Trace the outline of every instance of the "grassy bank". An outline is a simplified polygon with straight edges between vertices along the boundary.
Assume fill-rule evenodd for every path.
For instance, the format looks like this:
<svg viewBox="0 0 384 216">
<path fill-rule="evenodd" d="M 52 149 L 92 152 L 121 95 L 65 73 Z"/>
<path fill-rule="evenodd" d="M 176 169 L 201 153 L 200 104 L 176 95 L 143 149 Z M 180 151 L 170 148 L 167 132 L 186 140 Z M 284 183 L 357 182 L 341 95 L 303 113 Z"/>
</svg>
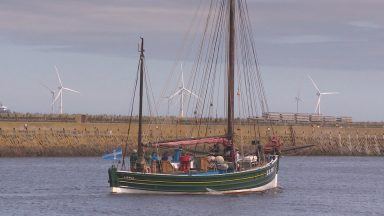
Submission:
<svg viewBox="0 0 384 216">
<path fill-rule="evenodd" d="M 99 156 L 106 151 L 128 143 L 131 151 L 136 145 L 137 123 L 132 124 L 130 135 L 128 137 L 128 123 L 93 123 L 77 121 L 55 122 L 46 122 L 0 121 L 0 157 L 43 156 Z M 364 125 L 360 127 L 356 125 L 313 125 L 309 124 L 303 125 L 275 124 L 276 125 L 262 124 L 258 127 L 241 123 L 237 123 L 235 127 L 236 133 L 236 143 L 242 143 L 245 151 L 252 151 L 251 139 L 260 134 L 261 139 L 264 143 L 272 133 L 279 135 L 284 141 L 286 147 L 310 144 L 316 145 L 315 147 L 290 153 L 297 155 L 366 155 L 378 156 L 384 154 L 384 129 L 376 124 L 371 127 Z M 225 124 L 219 121 L 211 126 L 198 126 L 192 122 L 170 123 L 160 120 L 157 124 L 145 125 L 144 142 L 154 142 L 161 139 L 172 139 L 186 137 L 221 135 L 225 133 Z"/>
</svg>

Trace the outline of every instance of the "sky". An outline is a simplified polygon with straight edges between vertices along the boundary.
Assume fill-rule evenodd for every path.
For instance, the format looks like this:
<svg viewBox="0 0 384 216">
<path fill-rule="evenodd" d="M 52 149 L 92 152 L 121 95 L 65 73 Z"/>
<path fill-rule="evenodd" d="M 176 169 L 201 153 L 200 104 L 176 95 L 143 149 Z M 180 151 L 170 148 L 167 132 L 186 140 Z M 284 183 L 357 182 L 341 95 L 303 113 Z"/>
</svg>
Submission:
<svg viewBox="0 0 384 216">
<path fill-rule="evenodd" d="M 1 0 L 0 8 L 0 101 L 14 112 L 46 113 L 50 112 L 51 94 L 41 84 L 57 89 L 58 83 L 54 68 L 54 64 L 58 67 L 64 86 L 78 90 L 81 94 L 65 93 L 64 100 L 64 113 L 117 114 L 125 115 L 129 113 L 129 107 L 138 59 L 137 45 L 140 36 L 144 36 L 148 69 L 156 97 L 159 97 L 167 77 L 179 58 L 178 53 L 198 8 L 204 13 L 208 0 L 66 0 L 36 0 L 32 1 L 16 0 Z M 384 121 L 384 42 L 384 0 L 248 0 L 256 47 L 270 111 L 277 112 L 296 112 L 296 106 L 294 98 L 300 90 L 303 102 L 300 106 L 300 112 L 314 113 L 316 101 L 316 92 L 309 79 L 308 74 L 314 79 L 321 90 L 341 93 L 322 98 L 322 111 L 324 115 L 351 116 L 357 121 Z M 191 61 L 189 56 L 185 62 Z"/>
</svg>

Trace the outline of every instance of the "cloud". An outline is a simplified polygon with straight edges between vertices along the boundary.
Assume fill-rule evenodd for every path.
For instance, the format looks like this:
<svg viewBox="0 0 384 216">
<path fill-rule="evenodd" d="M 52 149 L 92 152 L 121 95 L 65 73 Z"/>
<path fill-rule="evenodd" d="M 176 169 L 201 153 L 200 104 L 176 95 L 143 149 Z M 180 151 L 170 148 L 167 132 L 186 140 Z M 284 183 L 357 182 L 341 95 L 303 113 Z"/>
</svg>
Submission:
<svg viewBox="0 0 384 216">
<path fill-rule="evenodd" d="M 174 60 L 177 50 L 184 45 L 183 36 L 188 29 L 194 16 L 195 10 L 201 6 L 200 16 L 196 20 L 205 21 L 205 13 L 209 6 L 210 1 L 204 0 L 195 1 L 187 0 L 163 0 L 159 1 L 149 0 L 113 0 L 109 1 L 97 0 L 36 0 L 32 1 L 16 0 L 1 0 L 0 5 L 0 38 L 7 43 L 31 47 L 42 52 L 87 53 L 110 56 L 136 56 L 138 37 L 145 36 L 148 53 L 153 59 L 166 60 Z M 383 17 L 381 9 L 384 3 L 379 1 L 363 3 L 357 0 L 350 0 L 347 8 L 344 0 L 329 0 L 319 1 L 297 0 L 248 0 L 251 21 L 255 34 L 256 46 L 264 63 L 273 64 L 300 64 L 304 62 L 310 66 L 322 67 L 326 65 L 330 67 L 356 67 L 355 62 L 366 62 L 366 65 L 358 67 L 369 67 L 384 68 L 381 63 L 375 63 L 373 59 L 381 59 L 383 47 L 380 42 L 384 33 L 377 30 L 377 34 L 369 34 L 365 31 L 351 31 L 351 27 L 344 24 L 350 22 L 350 25 L 377 28 Z M 194 45 L 198 43 L 199 38 L 194 40 Z M 365 9 L 356 13 L 357 8 Z"/>
<path fill-rule="evenodd" d="M 372 22 L 366 21 L 354 21 L 347 24 L 354 27 L 356 27 L 370 29 L 380 29 L 383 27 L 380 25 Z"/>
<path fill-rule="evenodd" d="M 341 40 L 330 36 L 322 35 L 292 35 L 290 36 L 285 36 L 277 38 L 270 40 L 269 41 L 273 43 L 282 44 L 308 44 L 325 43 L 338 42 Z"/>
<path fill-rule="evenodd" d="M 0 99 L 13 109 L 25 112 L 47 110 L 50 106 L 50 96 L 38 83 L 41 78 L 47 85 L 56 86 L 57 81 L 51 65 L 57 64 L 63 72 L 63 80 L 71 87 L 81 89 L 82 96 L 65 97 L 66 111 L 77 113 L 82 112 L 101 113 L 105 112 L 118 113 L 128 113 L 131 87 L 137 70 L 137 44 L 139 36 L 145 36 L 148 71 L 151 73 L 155 91 L 160 90 L 170 69 L 174 63 L 175 55 L 185 57 L 177 52 L 182 45 L 183 35 L 193 19 L 195 10 L 201 5 L 202 10 L 197 19 L 204 21 L 209 0 L 39 0 L 0 0 L 0 43 L 2 47 L 0 54 L 1 60 Z M 384 45 L 382 41 L 384 34 L 382 30 L 384 15 L 382 11 L 384 0 L 365 0 L 247 0 L 256 44 L 269 101 L 273 110 L 287 111 L 287 103 L 295 110 L 293 98 L 297 93 L 298 78 L 303 78 L 308 91 L 303 92 L 304 100 L 313 99 L 305 110 L 313 111 L 315 100 L 313 89 L 305 74 L 311 73 L 321 86 L 343 92 L 340 96 L 326 98 L 324 106 L 325 112 L 330 111 L 365 119 L 383 119 L 383 100 L 377 100 L 376 94 L 383 91 L 382 85 L 384 66 Z M 362 113 L 362 104 L 368 104 Z M 359 91 L 365 90 L 364 94 Z"/>
<path fill-rule="evenodd" d="M 160 2 L 147 0 L 139 1 L 123 1 L 119 0 L 109 1 L 90 1 L 82 0 L 78 1 L 70 0 L 66 1 L 50 0 L 37 0 L 32 3 L 18 0 L 12 1 L 0 1 L 0 39 L 17 44 L 39 47 L 44 47 L 43 51 L 50 51 L 51 46 L 53 51 L 95 53 L 111 55 L 127 55 L 127 43 L 136 43 L 138 36 L 147 36 L 154 41 L 163 40 L 163 44 L 168 44 L 181 38 L 190 23 L 195 10 L 199 6 L 198 2 L 192 2 L 183 0 L 177 4 L 171 4 L 175 1 L 166 0 Z"/>
</svg>

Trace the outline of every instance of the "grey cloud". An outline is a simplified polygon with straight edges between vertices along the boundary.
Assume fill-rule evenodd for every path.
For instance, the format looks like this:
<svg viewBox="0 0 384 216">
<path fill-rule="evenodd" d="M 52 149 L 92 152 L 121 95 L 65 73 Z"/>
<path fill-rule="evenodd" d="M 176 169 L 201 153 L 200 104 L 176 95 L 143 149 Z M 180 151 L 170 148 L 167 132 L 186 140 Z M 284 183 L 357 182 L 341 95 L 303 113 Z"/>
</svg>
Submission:
<svg viewBox="0 0 384 216">
<path fill-rule="evenodd" d="M 109 1 L 99 0 L 37 0 L 33 1 L 13 0 L 2 0 L 0 4 L 0 38 L 17 44 L 28 45 L 43 51 L 93 53 L 104 55 L 130 56 L 136 54 L 136 44 L 138 36 L 142 35 L 146 37 L 148 42 L 148 48 L 153 58 L 162 59 L 175 59 L 174 53 L 182 43 L 182 38 L 192 20 L 195 9 L 201 4 L 203 9 L 207 9 L 209 1 L 203 0 L 192 1 L 188 0 L 113 0 Z M 365 31 L 360 31 L 361 27 L 370 28 L 383 26 L 384 18 L 381 10 L 384 6 L 384 1 L 342 0 L 326 0 L 320 1 L 298 0 L 248 0 L 256 42 L 262 64 L 277 65 L 300 65 L 318 67 L 362 67 L 384 69 L 384 65 L 373 61 L 382 58 L 381 43 L 384 32 L 380 28 L 373 34 L 369 34 Z M 350 28 L 353 25 L 360 28 Z M 360 62 L 367 62 L 363 66 Z"/>
<path fill-rule="evenodd" d="M 352 26 L 361 28 L 376 29 L 380 29 L 383 27 L 380 25 L 372 22 L 366 21 L 355 21 L 348 23 L 348 24 Z"/>
<path fill-rule="evenodd" d="M 2 76 L 0 88 L 5 92 L 9 89 L 22 89 L 18 92 L 1 95 L 3 102 L 17 110 L 18 106 L 22 111 L 41 110 L 43 100 L 49 108 L 49 95 L 41 96 L 40 101 L 28 102 L 25 98 L 38 98 L 36 93 L 45 91 L 32 81 L 38 77 L 51 77 L 45 83 L 53 85 L 56 81 L 51 65 L 56 64 L 62 68 L 65 82 L 72 87 L 80 87 L 85 97 L 67 97 L 66 102 L 66 110 L 73 112 L 99 112 L 126 113 L 128 109 L 130 86 L 127 86 L 136 71 L 138 37 L 142 35 L 146 38 L 147 61 L 149 70 L 153 75 L 159 90 L 182 42 L 184 33 L 190 24 L 195 10 L 201 2 L 203 10 L 207 8 L 208 0 L 32 0 L 0 0 L 0 41 L 3 45 L 1 71 L 8 74 Z M 382 116 L 383 101 L 376 98 L 376 94 L 383 91 L 381 83 L 383 79 L 384 59 L 384 28 L 374 28 L 384 26 L 383 0 L 248 0 L 250 13 L 257 50 L 268 96 L 274 111 L 287 111 L 289 106 L 294 110 L 293 96 L 297 93 L 296 79 L 310 73 L 325 88 L 344 92 L 338 96 L 327 98 L 324 105 L 324 111 L 331 114 L 336 111 L 341 115 L 351 115 L 360 119 L 376 119 Z M 307 112 L 314 110 L 315 94 L 307 79 L 303 88 L 304 99 L 308 102 Z M 361 112 L 361 104 L 368 104 L 365 112 Z M 122 92 L 122 95 L 111 97 L 115 92 Z M 108 104 L 108 108 L 100 106 L 101 102 Z M 364 94 L 358 92 L 361 88 L 365 88 Z M 199 18 L 204 19 L 202 10 Z M 91 53 L 97 55 L 82 55 Z"/>
<path fill-rule="evenodd" d="M 146 35 L 153 34 L 160 38 L 171 41 L 177 37 L 181 38 L 180 33 L 186 31 L 185 27 L 190 21 L 190 17 L 193 12 L 190 1 L 182 1 L 170 10 L 171 1 L 130 1 L 96 1 L 51 1 L 37 0 L 32 2 L 17 1 L 4 1 L 0 3 L 0 28 L 1 38 L 19 44 L 39 46 L 45 46 L 45 50 L 51 46 L 56 50 L 78 52 L 95 52 L 105 54 L 121 55 L 122 47 L 126 46 L 127 41 L 135 41 L 139 35 Z"/>
<path fill-rule="evenodd" d="M 340 39 L 329 37 L 331 36 L 319 35 L 296 35 L 292 36 L 286 36 L 270 40 L 270 42 L 274 43 L 283 44 L 304 44 L 323 43 L 336 42 L 340 41 Z"/>
</svg>

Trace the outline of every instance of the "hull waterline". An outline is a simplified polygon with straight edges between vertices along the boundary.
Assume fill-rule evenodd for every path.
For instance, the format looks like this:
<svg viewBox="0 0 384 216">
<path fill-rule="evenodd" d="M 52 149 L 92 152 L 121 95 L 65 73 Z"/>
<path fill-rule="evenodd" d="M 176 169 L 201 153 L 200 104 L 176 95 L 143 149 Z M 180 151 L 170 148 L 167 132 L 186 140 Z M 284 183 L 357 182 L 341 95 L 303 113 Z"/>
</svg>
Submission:
<svg viewBox="0 0 384 216">
<path fill-rule="evenodd" d="M 278 187 L 278 182 L 277 184 L 278 177 L 277 173 L 273 180 L 265 185 L 259 187 L 247 189 L 232 190 L 226 191 L 219 191 L 211 190 L 207 187 L 207 192 L 174 192 L 156 191 L 152 191 L 135 189 L 131 188 L 115 187 L 111 187 L 111 193 L 116 194 L 142 194 L 155 195 L 157 194 L 162 195 L 160 194 L 167 195 L 187 195 L 191 194 L 200 195 L 215 195 L 234 194 L 253 193 L 267 191 Z"/>
</svg>

